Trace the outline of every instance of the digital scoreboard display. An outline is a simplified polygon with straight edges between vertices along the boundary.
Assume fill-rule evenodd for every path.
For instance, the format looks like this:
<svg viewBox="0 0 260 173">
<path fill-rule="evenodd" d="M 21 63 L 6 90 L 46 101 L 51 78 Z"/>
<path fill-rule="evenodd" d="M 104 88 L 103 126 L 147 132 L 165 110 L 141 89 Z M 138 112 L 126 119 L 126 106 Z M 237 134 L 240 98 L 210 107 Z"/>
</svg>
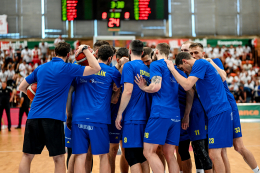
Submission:
<svg viewBox="0 0 260 173">
<path fill-rule="evenodd" d="M 123 20 L 159 20 L 168 19 L 168 0 L 62 0 L 62 21 L 70 20 L 68 21 L 77 20 L 110 20 L 111 18 L 115 19 L 111 22 L 117 25 L 118 21 Z"/>
</svg>

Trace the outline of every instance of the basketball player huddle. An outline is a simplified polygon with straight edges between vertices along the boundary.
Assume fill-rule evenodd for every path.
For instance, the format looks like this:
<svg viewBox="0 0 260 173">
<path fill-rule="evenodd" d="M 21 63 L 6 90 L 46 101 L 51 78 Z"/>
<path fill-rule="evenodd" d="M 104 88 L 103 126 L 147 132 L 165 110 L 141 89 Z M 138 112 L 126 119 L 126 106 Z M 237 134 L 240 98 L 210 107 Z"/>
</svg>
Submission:
<svg viewBox="0 0 260 173">
<path fill-rule="evenodd" d="M 79 47 L 77 54 L 84 53 L 87 58 L 89 66 L 67 63 L 70 47 L 68 43 L 59 43 L 55 49 L 56 58 L 49 62 L 40 66 L 21 83 L 19 89 L 25 93 L 28 86 L 33 83 L 37 82 L 37 90 L 26 124 L 22 159 L 19 169 L 20 173 L 30 172 L 30 165 L 35 154 L 40 154 L 45 145 L 55 164 L 55 172 L 60 173 L 66 172 L 65 163 L 65 143 L 68 150 L 68 172 L 83 173 L 89 173 L 93 164 L 92 155 L 99 155 L 100 161 L 100 173 L 115 173 L 115 161 L 120 142 L 121 149 L 120 172 L 127 173 L 129 168 L 132 173 L 149 173 L 151 168 L 154 173 L 164 173 L 167 165 L 169 173 L 191 173 L 192 166 L 189 151 L 190 141 L 193 148 L 197 173 L 227 173 L 231 172 L 227 155 L 226 148 L 234 146 L 235 150 L 241 154 L 254 173 L 260 173 L 259 169 L 253 155 L 243 144 L 241 126 L 236 102 L 229 90 L 226 81 L 226 74 L 220 59 L 204 59 L 203 46 L 199 43 L 185 42 L 181 47 L 181 52 L 176 56 L 175 64 L 168 59 L 170 48 L 167 43 L 159 43 L 154 50 L 144 47 L 140 40 L 133 40 L 130 45 L 129 50 L 125 48 L 119 48 L 116 52 L 106 41 L 99 41 L 94 44 L 93 50 L 84 44 Z M 109 66 L 115 53 L 117 64 L 113 67 Z M 64 136 L 63 121 L 66 121 L 65 138 Z M 177 159 L 174 154 L 176 149 Z"/>
</svg>

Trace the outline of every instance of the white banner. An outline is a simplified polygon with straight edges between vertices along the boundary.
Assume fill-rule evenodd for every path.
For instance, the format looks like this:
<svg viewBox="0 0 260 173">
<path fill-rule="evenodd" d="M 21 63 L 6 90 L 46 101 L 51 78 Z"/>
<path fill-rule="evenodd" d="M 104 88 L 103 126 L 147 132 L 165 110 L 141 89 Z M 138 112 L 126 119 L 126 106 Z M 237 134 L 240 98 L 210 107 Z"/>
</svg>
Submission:
<svg viewBox="0 0 260 173">
<path fill-rule="evenodd" d="M 8 26 L 7 19 L 7 15 L 0 15 L 0 34 L 7 34 L 8 32 Z"/>
</svg>

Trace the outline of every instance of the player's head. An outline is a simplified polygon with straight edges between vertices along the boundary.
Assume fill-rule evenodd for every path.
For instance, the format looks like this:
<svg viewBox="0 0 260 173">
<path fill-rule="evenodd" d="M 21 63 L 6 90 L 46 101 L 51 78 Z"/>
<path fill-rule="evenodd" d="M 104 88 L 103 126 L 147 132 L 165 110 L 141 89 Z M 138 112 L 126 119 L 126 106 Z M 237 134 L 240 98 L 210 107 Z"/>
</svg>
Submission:
<svg viewBox="0 0 260 173">
<path fill-rule="evenodd" d="M 190 41 L 186 41 L 182 44 L 181 48 L 181 52 L 189 52 L 189 46 L 194 42 Z"/>
<path fill-rule="evenodd" d="M 99 59 L 104 62 L 106 62 L 107 66 L 108 65 L 111 63 L 112 59 L 112 58 L 114 54 L 112 47 L 109 45 L 102 45 L 98 50 L 98 59 Z"/>
<path fill-rule="evenodd" d="M 65 57 L 65 61 L 68 62 L 69 55 L 70 49 L 70 44 L 65 42 L 59 42 L 55 48 L 55 56 L 60 57 L 64 59 Z"/>
<path fill-rule="evenodd" d="M 7 86 L 7 84 L 4 80 L 2 83 L 2 87 L 4 90 Z"/>
<path fill-rule="evenodd" d="M 204 57 L 205 53 L 203 49 L 203 45 L 200 43 L 192 43 L 189 47 L 189 52 L 192 56 L 193 58 L 198 59 L 202 59 Z"/>
<path fill-rule="evenodd" d="M 192 57 L 189 53 L 185 52 L 182 52 L 178 54 L 176 58 L 175 62 L 178 68 L 186 73 L 190 73 L 192 68 L 192 67 L 189 63 L 188 61 L 192 59 Z"/>
<path fill-rule="evenodd" d="M 98 41 L 94 44 L 93 49 L 95 51 L 99 49 L 102 45 L 111 45 L 106 41 L 101 40 L 99 41 Z"/>
<path fill-rule="evenodd" d="M 154 50 L 151 54 L 152 61 L 157 61 L 157 56 Z"/>
<path fill-rule="evenodd" d="M 34 48 L 37 49 L 38 49 L 38 45 L 35 45 Z"/>
<path fill-rule="evenodd" d="M 143 42 L 139 40 L 133 40 L 130 44 L 129 51 L 129 55 L 137 56 L 141 57 L 141 56 L 143 53 Z"/>
<path fill-rule="evenodd" d="M 152 62 L 151 54 L 152 52 L 152 48 L 148 47 L 144 47 L 143 49 L 143 53 L 141 57 L 141 58 L 145 65 L 147 65 L 149 67 Z"/>
<path fill-rule="evenodd" d="M 168 57 L 168 56 L 170 52 L 170 46 L 166 43 L 159 43 L 156 47 L 156 51 L 155 52 L 156 54 L 162 56 L 160 55 L 164 56 Z"/>
<path fill-rule="evenodd" d="M 129 53 L 127 48 L 119 48 L 116 53 L 116 58 L 118 63 L 119 61 L 122 57 L 130 58 L 129 57 Z"/>
</svg>

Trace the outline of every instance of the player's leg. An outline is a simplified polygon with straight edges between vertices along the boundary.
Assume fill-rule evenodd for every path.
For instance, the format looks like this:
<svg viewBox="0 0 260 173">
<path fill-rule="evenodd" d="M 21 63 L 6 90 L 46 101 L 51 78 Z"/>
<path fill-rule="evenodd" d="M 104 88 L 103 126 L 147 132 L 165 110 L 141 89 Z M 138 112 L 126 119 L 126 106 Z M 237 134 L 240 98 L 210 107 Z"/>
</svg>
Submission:
<svg viewBox="0 0 260 173">
<path fill-rule="evenodd" d="M 179 152 L 176 152 L 177 160 L 179 166 L 180 172 L 181 173 L 183 173 L 182 164 L 181 156 L 180 156 Z M 176 151 L 180 150 L 179 149 L 179 146 L 176 146 Z"/>
<path fill-rule="evenodd" d="M 144 142 L 144 155 L 148 161 L 154 173 L 157 173 L 164 172 L 164 168 L 163 164 L 158 156 L 156 152 L 159 145 L 160 144 L 153 144 Z"/>
<path fill-rule="evenodd" d="M 23 108 L 19 108 L 19 123 L 17 127 L 15 128 L 17 129 L 21 128 L 22 117 L 25 111 Z"/>
<path fill-rule="evenodd" d="M 68 166 L 68 168 L 67 173 L 74 173 L 74 169 L 75 159 L 75 155 L 73 154 L 72 153 L 69 159 Z"/>
<path fill-rule="evenodd" d="M 183 173 L 191 173 L 192 171 L 192 166 L 189 150 L 190 140 L 188 139 L 189 140 L 181 141 L 179 142 L 178 153 L 180 154 L 181 160 L 181 164 Z"/>
<path fill-rule="evenodd" d="M 227 156 L 227 152 L 226 148 L 223 148 L 221 152 L 221 155 L 225 166 L 225 170 L 226 172 L 224 173 L 231 173 L 230 164 Z"/>
<path fill-rule="evenodd" d="M 83 153 L 85 154 L 75 154 L 75 157 L 74 170 L 75 173 L 86 173 L 86 171 L 85 166 L 87 153 Z"/>
<path fill-rule="evenodd" d="M 67 169 L 68 169 L 69 163 L 70 158 L 72 154 L 72 148 L 68 148 L 67 146 L 67 162 L 66 160 L 67 165 Z"/>
<path fill-rule="evenodd" d="M 145 173 L 150 173 L 150 169 L 148 161 L 147 160 L 145 161 L 142 163 L 141 162 L 142 172 Z"/>
<path fill-rule="evenodd" d="M 101 154 L 100 156 L 99 154 L 100 160 L 100 173 L 111 173 L 111 169 L 109 159 L 109 155 L 107 154 Z"/>
<path fill-rule="evenodd" d="M 122 141 L 121 139 L 120 141 L 121 152 L 120 163 L 120 169 L 121 173 L 128 173 L 129 169 L 129 166 L 127 161 L 125 157 L 125 148 L 123 148 Z"/>
<path fill-rule="evenodd" d="M 119 147 L 119 143 L 110 143 L 109 156 L 110 163 L 111 167 L 111 172 L 114 173 L 115 173 L 115 163 L 116 157 Z"/>
<path fill-rule="evenodd" d="M 166 159 L 169 171 L 169 173 L 179 173 L 179 169 L 177 161 L 174 154 L 175 149 L 175 145 L 167 144 L 167 143 L 163 145 L 163 150 L 165 158 Z"/>
<path fill-rule="evenodd" d="M 219 149 L 214 148 L 216 149 L 209 149 L 209 156 L 211 159 L 213 163 L 215 172 L 218 173 L 224 173 L 225 171 L 225 165 L 222 158 L 221 154 L 222 148 L 217 148 Z"/>
<path fill-rule="evenodd" d="M 249 165 L 252 170 L 254 170 L 258 168 L 256 161 L 252 153 L 244 146 L 242 137 L 237 138 L 233 139 L 233 143 L 235 150 L 243 156 L 243 158 L 248 165 Z M 260 172 L 259 169 L 258 171 Z"/>
<path fill-rule="evenodd" d="M 23 153 L 22 159 L 19 166 L 19 173 L 30 173 L 30 169 L 31 163 L 34 157 L 34 154 L 31 154 Z"/>
<path fill-rule="evenodd" d="M 91 145 L 89 145 L 88 152 L 86 158 L 86 164 L 85 162 L 86 169 L 86 173 L 91 173 L 93 165 L 93 157 L 91 149 Z"/>
<path fill-rule="evenodd" d="M 65 159 L 65 155 L 64 154 L 60 154 L 62 155 L 53 156 L 53 160 L 55 165 L 55 171 L 53 172 L 58 173 L 66 173 Z"/>
<path fill-rule="evenodd" d="M 0 132 L 2 128 L 1 125 L 2 127 L 2 117 L 4 109 L 3 110 L 3 105 L 0 104 Z"/>
<path fill-rule="evenodd" d="M 11 131 L 11 124 L 10 111 L 10 106 L 8 102 L 5 106 L 6 116 L 7 114 L 8 126 L 8 130 Z"/>
<path fill-rule="evenodd" d="M 156 152 L 158 156 L 163 164 L 165 170 L 165 159 L 163 154 L 162 145 L 159 145 Z"/>
<path fill-rule="evenodd" d="M 147 173 L 147 166 L 148 164 L 146 159 L 144 155 L 143 154 L 143 148 L 125 148 L 125 156 L 128 163 L 129 164 L 131 173 Z"/>
</svg>

